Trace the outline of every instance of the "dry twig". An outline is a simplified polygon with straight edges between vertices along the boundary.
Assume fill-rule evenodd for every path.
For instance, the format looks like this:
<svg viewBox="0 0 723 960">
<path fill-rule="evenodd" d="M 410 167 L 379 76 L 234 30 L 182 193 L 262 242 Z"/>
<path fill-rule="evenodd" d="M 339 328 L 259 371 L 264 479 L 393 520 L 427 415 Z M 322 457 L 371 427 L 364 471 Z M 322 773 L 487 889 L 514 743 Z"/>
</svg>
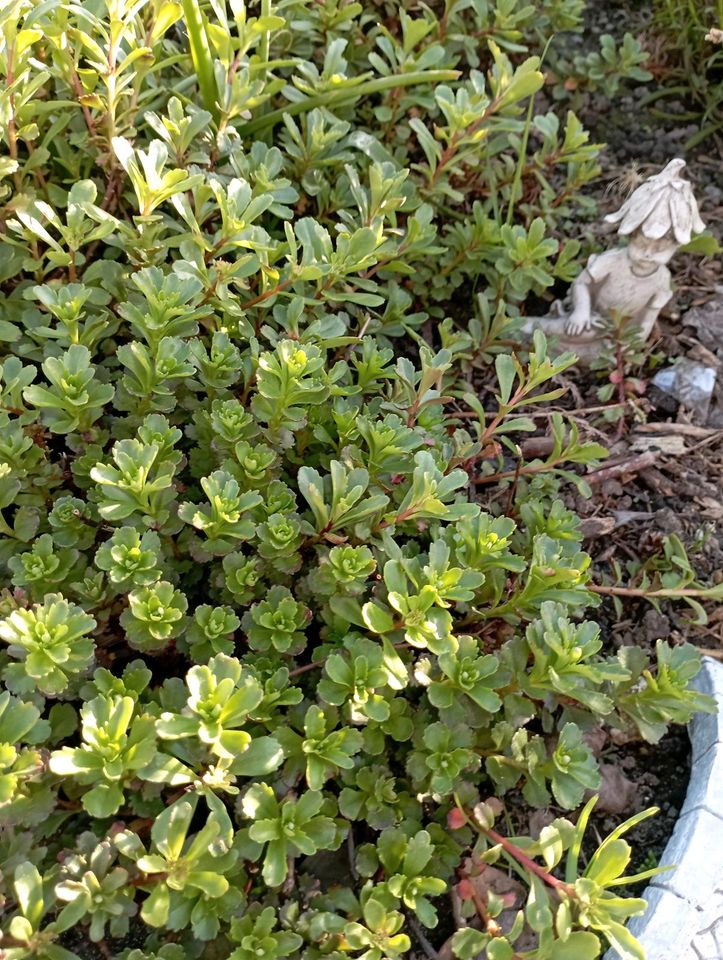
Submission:
<svg viewBox="0 0 723 960">
<path fill-rule="evenodd" d="M 623 475 L 635 473 L 652 466 L 656 460 L 656 454 L 650 450 L 627 459 L 598 469 L 585 476 L 586 483 L 593 485 L 603 483 L 610 479 L 614 479 Z"/>
</svg>

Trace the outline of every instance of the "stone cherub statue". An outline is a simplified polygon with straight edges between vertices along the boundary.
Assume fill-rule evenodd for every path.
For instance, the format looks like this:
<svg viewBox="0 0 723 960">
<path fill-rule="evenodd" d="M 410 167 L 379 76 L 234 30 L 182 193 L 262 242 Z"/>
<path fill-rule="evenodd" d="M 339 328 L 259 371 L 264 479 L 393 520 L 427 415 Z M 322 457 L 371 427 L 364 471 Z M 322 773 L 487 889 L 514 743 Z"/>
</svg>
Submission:
<svg viewBox="0 0 723 960">
<path fill-rule="evenodd" d="M 590 257 L 585 268 L 573 283 L 568 302 L 554 304 L 549 316 L 528 318 L 523 330 L 529 335 L 537 327 L 557 343 L 558 349 L 574 351 L 582 363 L 588 363 L 600 354 L 601 347 L 606 338 L 605 328 L 612 318 L 625 318 L 636 327 L 641 341 L 647 340 L 660 311 L 672 297 L 671 275 L 666 265 L 680 246 L 689 243 L 692 235 L 701 233 L 705 229 L 689 182 L 681 178 L 680 173 L 685 166 L 685 160 L 675 158 L 658 174 L 649 178 L 640 185 L 618 211 L 605 217 L 607 223 L 618 223 L 618 235 L 629 238 L 628 244 Z"/>
</svg>

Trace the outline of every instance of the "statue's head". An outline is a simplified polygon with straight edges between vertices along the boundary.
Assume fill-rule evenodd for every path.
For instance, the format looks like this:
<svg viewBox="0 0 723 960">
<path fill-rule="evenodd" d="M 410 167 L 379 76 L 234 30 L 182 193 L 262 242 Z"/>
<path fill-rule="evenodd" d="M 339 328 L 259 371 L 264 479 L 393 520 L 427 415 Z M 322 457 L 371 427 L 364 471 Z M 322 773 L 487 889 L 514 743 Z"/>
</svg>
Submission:
<svg viewBox="0 0 723 960">
<path fill-rule="evenodd" d="M 636 231 L 630 235 L 627 251 L 632 264 L 642 273 L 649 273 L 654 269 L 669 262 L 677 251 L 679 244 L 672 232 L 658 239 L 647 238 L 641 231 Z"/>
<path fill-rule="evenodd" d="M 663 263 L 670 259 L 677 246 L 689 243 L 693 235 L 703 232 L 705 226 L 699 214 L 696 200 L 689 182 L 681 177 L 680 173 L 685 166 L 685 160 L 675 158 L 658 174 L 649 178 L 638 187 L 618 211 L 605 217 L 607 222 L 617 223 L 619 236 L 628 236 L 642 249 L 649 240 L 647 250 L 650 262 Z M 672 252 L 667 253 L 672 245 Z"/>
</svg>

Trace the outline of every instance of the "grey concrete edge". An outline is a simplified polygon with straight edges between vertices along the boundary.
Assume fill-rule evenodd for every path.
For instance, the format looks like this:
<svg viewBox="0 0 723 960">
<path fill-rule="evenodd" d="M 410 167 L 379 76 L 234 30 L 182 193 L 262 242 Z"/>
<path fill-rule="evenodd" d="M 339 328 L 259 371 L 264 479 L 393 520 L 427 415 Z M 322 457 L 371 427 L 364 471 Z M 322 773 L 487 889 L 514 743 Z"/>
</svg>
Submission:
<svg viewBox="0 0 723 960">
<path fill-rule="evenodd" d="M 660 865 L 669 865 L 675 868 L 655 877 L 643 895 L 649 906 L 644 914 L 631 920 L 628 927 L 645 949 L 646 960 L 720 960 L 723 956 L 723 664 L 704 657 L 702 670 L 693 682 L 696 689 L 715 698 L 719 708 L 716 714 L 698 714 L 689 726 L 692 749 L 691 775 L 685 801 L 672 835 L 660 860 Z M 621 960 L 617 951 L 609 950 L 603 960 Z"/>
</svg>

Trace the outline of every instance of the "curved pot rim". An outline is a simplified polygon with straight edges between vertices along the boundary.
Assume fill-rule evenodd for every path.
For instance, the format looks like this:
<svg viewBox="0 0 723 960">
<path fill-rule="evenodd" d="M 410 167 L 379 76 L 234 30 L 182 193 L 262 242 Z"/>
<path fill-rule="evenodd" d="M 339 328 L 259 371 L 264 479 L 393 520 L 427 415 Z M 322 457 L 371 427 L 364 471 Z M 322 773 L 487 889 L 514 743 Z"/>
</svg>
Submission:
<svg viewBox="0 0 723 960">
<path fill-rule="evenodd" d="M 644 915 L 630 920 L 629 928 L 645 949 L 646 960 L 721 960 L 723 956 L 723 663 L 704 657 L 702 669 L 693 684 L 697 690 L 715 698 L 719 706 L 716 714 L 697 714 L 688 726 L 692 749 L 690 778 L 685 800 L 671 837 L 660 859 L 660 866 L 669 865 L 675 868 L 654 877 L 642 896 L 649 903 Z M 609 949 L 603 960 L 622 960 L 616 951 Z"/>
</svg>

